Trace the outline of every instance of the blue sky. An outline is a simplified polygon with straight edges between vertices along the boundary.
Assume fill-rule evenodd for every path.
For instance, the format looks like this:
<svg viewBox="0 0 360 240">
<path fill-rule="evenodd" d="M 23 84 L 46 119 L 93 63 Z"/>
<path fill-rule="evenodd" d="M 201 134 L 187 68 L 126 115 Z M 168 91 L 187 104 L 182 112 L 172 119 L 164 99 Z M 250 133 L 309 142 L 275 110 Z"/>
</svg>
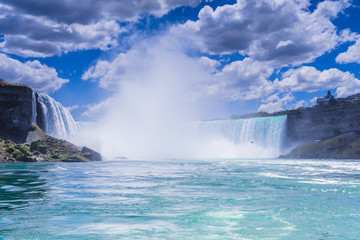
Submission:
<svg viewBox="0 0 360 240">
<path fill-rule="evenodd" d="M 96 0 L 69 1 L 55 0 L 2 0 L 0 6 L 0 77 L 10 82 L 28 84 L 36 91 L 47 93 L 70 109 L 76 120 L 96 120 L 106 108 L 116 109 L 113 99 L 124 93 L 125 83 L 137 82 L 138 88 L 144 87 L 152 91 L 164 91 L 176 96 L 177 89 L 187 89 L 181 94 L 188 104 L 195 104 L 207 110 L 202 113 L 201 118 L 215 118 L 260 111 L 272 112 L 304 106 L 312 106 L 316 97 L 325 95 L 330 88 L 334 95 L 341 97 L 360 92 L 360 0 L 322 1 L 292 0 L 249 0 L 227 1 L 175 0 L 139 0 L 135 1 L 115 0 L 102 1 Z M 166 83 L 163 88 L 153 81 L 154 77 L 166 79 Z M 145 92 L 133 90 L 134 99 L 141 99 Z M 180 85 L 174 78 L 184 79 Z M 153 108 L 159 107 L 154 103 Z"/>
</svg>

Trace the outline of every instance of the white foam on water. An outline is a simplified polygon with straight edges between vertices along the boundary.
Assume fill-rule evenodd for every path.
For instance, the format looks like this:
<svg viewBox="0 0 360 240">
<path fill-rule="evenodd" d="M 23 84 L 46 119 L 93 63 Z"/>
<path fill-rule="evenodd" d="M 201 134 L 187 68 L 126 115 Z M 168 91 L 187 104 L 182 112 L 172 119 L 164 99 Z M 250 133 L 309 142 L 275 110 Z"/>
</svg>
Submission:
<svg viewBox="0 0 360 240">
<path fill-rule="evenodd" d="M 290 179 L 294 179 L 296 178 L 292 177 L 276 174 L 278 173 L 261 173 L 258 175 L 271 178 L 277 178 Z"/>
</svg>

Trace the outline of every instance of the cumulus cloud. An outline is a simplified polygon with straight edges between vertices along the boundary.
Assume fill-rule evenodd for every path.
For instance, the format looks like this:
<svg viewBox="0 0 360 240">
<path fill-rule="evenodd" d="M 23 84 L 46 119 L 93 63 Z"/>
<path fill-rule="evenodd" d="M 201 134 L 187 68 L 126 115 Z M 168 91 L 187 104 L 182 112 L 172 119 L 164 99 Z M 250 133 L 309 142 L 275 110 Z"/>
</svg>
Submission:
<svg viewBox="0 0 360 240">
<path fill-rule="evenodd" d="M 109 60 L 100 60 L 83 74 L 82 79 L 87 80 L 97 81 L 102 88 L 116 91 L 122 81 L 132 81 L 139 78 L 140 73 L 148 72 L 153 60 L 160 56 L 165 70 L 173 61 L 162 57 L 175 53 L 183 57 L 182 60 L 193 62 L 194 58 L 183 54 L 191 51 L 194 47 L 201 50 L 206 56 L 196 57 L 203 71 L 191 85 L 192 97 L 199 99 L 212 98 L 213 101 L 224 102 L 243 100 L 264 99 L 258 110 L 278 111 L 291 106 L 295 107 L 304 106 L 308 103 L 304 101 L 296 101 L 292 95 L 286 93 L 300 91 L 311 92 L 336 87 L 338 96 L 342 96 L 359 90 L 358 81 L 351 73 L 333 69 L 319 71 L 313 67 L 303 67 L 289 70 L 274 82 L 270 79 L 285 66 L 295 67 L 304 63 L 313 61 L 318 57 L 332 50 L 339 44 L 356 39 L 356 34 L 351 33 L 348 28 L 340 32 L 332 22 L 338 14 L 349 6 L 349 1 L 344 0 L 336 1 L 324 1 L 318 4 L 314 11 L 308 11 L 309 1 L 305 0 L 280 1 L 270 0 L 247 1 L 239 0 L 236 4 L 221 6 L 214 10 L 207 5 L 200 11 L 198 20 L 172 27 L 166 36 L 156 37 L 150 40 L 146 38 L 142 43 L 136 42 L 129 52 L 121 53 Z M 209 54 L 226 54 L 239 53 L 244 59 L 240 61 L 233 61 L 225 65 L 220 63 L 218 56 L 209 56 Z M 142 77 L 145 82 L 148 77 L 144 73 Z M 169 41 L 173 46 L 169 48 Z"/>
<path fill-rule="evenodd" d="M 88 69 L 82 76 L 82 80 L 88 80 L 90 79 L 94 81 L 98 81 L 100 87 L 109 90 L 117 90 L 119 82 L 123 79 L 123 75 L 126 71 L 130 71 L 129 69 L 133 69 L 131 71 L 134 71 L 136 67 L 142 67 L 132 61 L 132 58 L 141 58 L 138 51 L 132 51 L 126 54 L 121 53 L 112 61 L 103 60 L 99 60 L 96 64 Z"/>
<path fill-rule="evenodd" d="M 6 1 L 5 5 L 17 10 L 18 12 L 35 16 L 42 16 L 58 22 L 62 22 L 68 24 L 76 23 L 87 24 L 97 21 L 100 19 L 115 19 L 121 21 L 128 20 L 132 20 L 143 14 L 152 14 L 160 16 L 172 9 L 179 6 L 195 6 L 201 2 L 201 0 L 136 0 L 132 1 L 122 0 L 107 0 L 106 2 L 98 0 L 70 0 L 66 1 L 60 0 L 54 0 L 50 1 L 42 0 L 13 0 L 9 1 Z"/>
<path fill-rule="evenodd" d="M 220 62 L 206 57 L 202 57 L 198 59 L 187 56 L 181 52 L 181 43 L 176 42 L 169 36 L 161 36 L 150 40 L 148 39 L 143 42 L 136 45 L 128 52 L 118 54 L 113 60 L 100 60 L 83 74 L 82 79 L 87 80 L 98 81 L 99 86 L 108 90 L 113 90 L 117 91 L 119 84 L 124 81 L 132 81 L 138 79 L 141 73 L 144 83 L 148 77 L 146 73 L 151 72 L 149 69 L 157 58 L 165 75 L 166 69 L 172 69 L 172 64 L 185 65 L 189 64 L 185 62 L 192 62 L 195 69 L 190 69 L 183 70 L 195 75 L 191 78 L 182 80 L 189 84 L 192 98 L 197 99 L 211 99 L 222 102 L 242 100 L 247 100 L 260 98 L 269 94 L 273 91 L 273 84 L 268 79 L 272 74 L 274 69 L 250 58 L 246 58 L 241 61 L 235 61 L 218 70 L 217 67 L 220 67 Z M 171 55 L 178 60 L 169 59 Z"/>
<path fill-rule="evenodd" d="M 244 60 L 240 61 L 235 61 L 225 66 L 222 71 L 216 74 L 217 81 L 215 84 L 220 94 L 230 100 L 247 100 L 260 98 L 269 94 L 273 91 L 272 83 L 268 79 L 273 72 L 273 68 L 271 68 L 261 63 L 262 62 L 255 61 L 249 58 L 245 58 Z"/>
<path fill-rule="evenodd" d="M 338 70 L 340 69 L 332 68 L 324 71 L 320 71 L 313 67 L 304 66 L 297 69 L 291 69 L 284 73 L 281 80 L 278 79 L 274 81 L 274 87 L 281 91 L 292 91 L 290 92 L 299 91 L 314 92 L 316 91 L 330 89 L 337 89 L 336 93 L 338 97 L 344 97 L 355 93 L 360 92 L 360 80 L 354 77 L 354 75 L 349 72 L 345 72 Z"/>
<path fill-rule="evenodd" d="M 199 59 L 200 63 L 204 65 L 204 66 L 207 70 L 208 71 L 212 73 L 216 73 L 217 72 L 217 68 L 221 66 L 220 62 L 216 60 L 211 59 L 207 57 L 204 56 Z"/>
<path fill-rule="evenodd" d="M 292 109 L 296 109 L 300 107 L 305 107 L 308 103 L 304 100 L 299 100 L 301 101 L 297 101 L 293 106 Z"/>
<path fill-rule="evenodd" d="M 312 12 L 308 11 L 309 2 L 304 0 L 282 0 L 278 1 L 270 0 L 249 1 L 239 0 L 236 4 L 219 7 L 214 10 L 210 6 L 206 6 L 199 12 L 199 20 L 195 21 L 191 21 L 173 28 L 172 32 L 180 36 L 184 36 L 191 41 L 191 44 L 196 44 L 202 51 L 214 54 L 227 54 L 239 52 L 241 55 L 249 56 L 255 60 L 268 62 L 274 66 L 297 65 L 308 62 L 312 62 L 313 60 L 336 47 L 340 40 L 346 39 L 337 34 L 336 28 L 330 20 L 334 18 L 344 9 L 349 6 L 348 1 L 326 1 L 319 3 L 316 10 Z"/>
<path fill-rule="evenodd" d="M 114 100 L 114 98 L 109 98 L 107 99 L 100 102 L 101 103 L 90 104 L 86 106 L 87 110 L 82 113 L 82 116 L 92 118 L 97 118 L 100 116 L 104 115 L 107 110 Z"/>
<path fill-rule="evenodd" d="M 76 105 L 71 106 L 69 107 L 65 107 L 70 111 L 72 111 L 80 108 L 80 106 L 76 104 Z"/>
<path fill-rule="evenodd" d="M 179 6 L 195 6 L 202 0 L 139 0 L 135 1 L 115 0 L 110 0 L 105 2 L 98 0 L 71 0 L 67 1 L 57 0 L 48 1 L 42 0 L 15 0 L 13 1 L 6 1 L 0 5 L 0 34 L 4 35 L 4 41 L 0 43 L 0 49 L 4 52 L 14 54 L 25 57 L 44 57 L 58 55 L 64 52 L 91 49 L 98 49 L 105 50 L 117 46 L 117 36 L 125 30 L 119 26 L 119 22 L 132 21 L 144 15 L 152 15 L 161 16 L 170 10 Z"/>
<path fill-rule="evenodd" d="M 360 65 L 360 39 L 358 39 L 354 44 L 347 49 L 347 51 L 340 54 L 336 57 L 336 62 L 341 63 L 359 63 Z"/>
<path fill-rule="evenodd" d="M 62 85 L 68 82 L 68 79 L 63 79 L 58 77 L 56 70 L 45 65 L 36 60 L 23 63 L 17 60 L 10 58 L 4 54 L 0 54 L 0 77 L 8 82 L 13 83 L 24 84 L 28 85 L 38 92 L 46 93 L 50 93 L 55 91 L 62 87 Z"/>
<path fill-rule="evenodd" d="M 4 40 L 0 45 L 1 49 L 5 52 L 14 54 L 25 57 L 46 57 L 77 50 L 96 49 L 107 50 L 118 45 L 116 38 L 122 31 L 115 21 L 100 21 L 96 23 L 88 25 L 73 24 L 69 25 L 62 25 L 49 21 L 43 21 L 40 19 L 33 18 L 27 19 L 13 19 L 4 17 L 6 18 L 0 19 L 0 31 L 5 35 Z"/>
<path fill-rule="evenodd" d="M 285 106 L 289 103 L 293 101 L 295 99 L 293 95 L 290 93 L 288 93 L 281 97 L 279 93 L 277 93 L 270 96 L 262 101 L 263 103 L 259 106 L 258 111 L 263 112 L 268 112 L 270 113 L 284 110 Z"/>
</svg>

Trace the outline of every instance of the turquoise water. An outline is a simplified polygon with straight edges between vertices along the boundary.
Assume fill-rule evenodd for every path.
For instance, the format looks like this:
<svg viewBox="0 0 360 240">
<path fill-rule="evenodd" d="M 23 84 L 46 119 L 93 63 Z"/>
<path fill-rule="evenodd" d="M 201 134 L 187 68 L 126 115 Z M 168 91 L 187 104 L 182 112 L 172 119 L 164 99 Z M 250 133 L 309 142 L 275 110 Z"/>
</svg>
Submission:
<svg viewBox="0 0 360 240">
<path fill-rule="evenodd" d="M 81 163 L 0 164 L 0 239 L 243 239 L 360 239 L 360 162 L 350 161 L 274 160 L 231 160 L 109 161 L 105 162 Z"/>
</svg>

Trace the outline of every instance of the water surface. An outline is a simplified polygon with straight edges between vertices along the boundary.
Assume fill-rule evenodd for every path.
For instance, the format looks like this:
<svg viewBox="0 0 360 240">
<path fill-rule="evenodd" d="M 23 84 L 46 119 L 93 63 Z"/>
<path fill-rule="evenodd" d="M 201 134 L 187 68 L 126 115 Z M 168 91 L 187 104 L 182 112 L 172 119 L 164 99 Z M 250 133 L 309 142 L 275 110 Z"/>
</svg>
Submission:
<svg viewBox="0 0 360 240">
<path fill-rule="evenodd" d="M 222 160 L 174 160 L 144 161 L 134 160 L 85 163 L 46 163 L 0 164 L 0 238 L 7 239 L 360 239 L 360 162 L 354 161 L 294 160 L 275 160 L 220 159 Z"/>
</svg>

